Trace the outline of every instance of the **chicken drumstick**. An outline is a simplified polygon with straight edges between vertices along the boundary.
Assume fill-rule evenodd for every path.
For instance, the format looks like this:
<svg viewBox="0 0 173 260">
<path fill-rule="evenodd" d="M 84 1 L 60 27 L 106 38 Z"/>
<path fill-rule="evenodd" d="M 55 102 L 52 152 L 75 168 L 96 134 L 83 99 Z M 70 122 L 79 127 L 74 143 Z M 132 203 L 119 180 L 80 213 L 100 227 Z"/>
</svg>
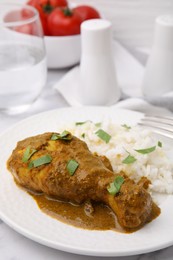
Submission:
<svg viewBox="0 0 173 260">
<path fill-rule="evenodd" d="M 123 173 L 116 174 L 106 167 L 103 160 L 97 156 L 92 154 L 87 147 L 86 143 L 68 133 L 64 136 L 56 133 L 44 133 L 18 142 L 17 146 L 13 151 L 8 161 L 7 166 L 9 170 L 13 175 L 16 182 L 23 187 L 35 192 L 42 192 L 48 195 L 59 199 L 77 203 L 82 203 L 89 200 L 103 202 L 110 206 L 115 213 L 119 222 L 122 227 L 130 229 L 139 227 L 150 221 L 150 217 L 152 213 L 153 205 L 152 198 L 145 188 L 146 185 L 141 184 L 137 184 Z M 114 195 L 112 195 L 107 191 L 113 181 L 114 182 L 116 176 L 121 176 L 124 180 L 118 193 Z"/>
</svg>

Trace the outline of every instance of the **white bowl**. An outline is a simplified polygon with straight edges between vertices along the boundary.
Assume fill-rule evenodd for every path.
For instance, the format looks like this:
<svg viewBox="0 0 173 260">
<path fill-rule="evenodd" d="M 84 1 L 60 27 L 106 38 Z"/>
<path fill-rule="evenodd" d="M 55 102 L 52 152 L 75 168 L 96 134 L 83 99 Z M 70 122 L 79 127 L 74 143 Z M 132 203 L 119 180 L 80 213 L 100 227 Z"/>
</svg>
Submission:
<svg viewBox="0 0 173 260">
<path fill-rule="evenodd" d="M 47 54 L 47 62 L 48 68 L 64 68 L 69 67 L 75 65 L 80 62 L 81 48 L 81 35 L 73 35 L 71 36 L 46 36 L 44 37 L 46 50 Z"/>
</svg>

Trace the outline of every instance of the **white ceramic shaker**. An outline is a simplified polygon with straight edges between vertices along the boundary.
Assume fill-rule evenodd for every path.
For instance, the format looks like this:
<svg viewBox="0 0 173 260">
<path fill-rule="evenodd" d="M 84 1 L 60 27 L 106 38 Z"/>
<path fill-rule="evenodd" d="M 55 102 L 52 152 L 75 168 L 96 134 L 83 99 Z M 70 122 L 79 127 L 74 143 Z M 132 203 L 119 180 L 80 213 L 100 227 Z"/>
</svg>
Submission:
<svg viewBox="0 0 173 260">
<path fill-rule="evenodd" d="M 148 60 L 145 73 L 142 87 L 144 96 L 149 97 L 159 97 L 169 92 L 173 91 L 173 16 L 169 15 L 165 15 L 157 18 L 155 22 L 155 29 L 154 40 L 152 49 L 151 54 Z"/>
<path fill-rule="evenodd" d="M 119 100 L 120 96 L 120 91 L 117 84 L 116 74 L 112 50 L 112 41 L 111 24 L 109 21 L 101 19 L 94 19 L 83 22 L 81 26 L 81 48 L 82 50 L 80 68 L 80 83 L 78 87 L 78 98 L 81 104 L 86 105 L 110 105 L 115 103 Z"/>
</svg>

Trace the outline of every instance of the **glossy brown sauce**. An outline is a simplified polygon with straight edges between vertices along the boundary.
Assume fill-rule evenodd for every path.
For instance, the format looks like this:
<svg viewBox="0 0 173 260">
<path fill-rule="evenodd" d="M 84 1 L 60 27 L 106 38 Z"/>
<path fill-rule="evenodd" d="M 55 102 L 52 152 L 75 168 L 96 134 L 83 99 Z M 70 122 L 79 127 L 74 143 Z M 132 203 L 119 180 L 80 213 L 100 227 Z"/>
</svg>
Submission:
<svg viewBox="0 0 173 260">
<path fill-rule="evenodd" d="M 94 210 L 93 214 L 91 216 L 87 216 L 85 212 L 85 206 L 84 204 L 80 205 L 71 204 L 71 203 L 54 200 L 48 198 L 44 195 L 35 195 L 31 194 L 31 195 L 37 203 L 38 207 L 45 213 L 56 219 L 68 224 L 78 227 L 91 230 L 111 230 L 120 229 L 119 231 L 123 232 L 122 228 L 116 223 L 117 221 L 115 215 L 109 207 L 103 204 L 99 203 L 92 203 Z"/>
<path fill-rule="evenodd" d="M 139 229 L 124 230 L 119 224 L 115 215 L 113 211 L 107 206 L 101 203 L 92 203 L 94 210 L 93 214 L 90 216 L 86 215 L 85 210 L 85 204 L 80 205 L 76 205 L 66 202 L 59 201 L 48 198 L 43 194 L 37 195 L 29 193 L 34 199 L 37 203 L 38 206 L 43 212 L 52 217 L 67 224 L 73 225 L 73 226 L 85 229 L 92 230 L 112 230 L 123 233 L 131 233 Z M 153 209 L 150 217 L 149 222 L 156 218 L 160 214 L 160 210 L 157 208 L 153 202 Z"/>
</svg>

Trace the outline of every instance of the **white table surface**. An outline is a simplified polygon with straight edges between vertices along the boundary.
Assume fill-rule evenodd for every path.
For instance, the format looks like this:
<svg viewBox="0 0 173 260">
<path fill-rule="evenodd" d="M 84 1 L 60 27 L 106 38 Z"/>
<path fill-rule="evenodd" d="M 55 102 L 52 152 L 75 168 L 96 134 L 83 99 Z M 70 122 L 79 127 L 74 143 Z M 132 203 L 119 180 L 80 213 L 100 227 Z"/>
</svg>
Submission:
<svg viewBox="0 0 173 260">
<path fill-rule="evenodd" d="M 47 247 L 39 244 L 19 234 L 13 230 L 0 220 L 0 260 L 79 260 L 100 259 L 99 257 L 83 256 L 71 254 L 53 249 Z M 8 116 L 0 114 L 0 133 L 1 133 L 14 124 L 27 117 L 43 111 L 68 106 L 66 102 L 52 87 L 54 83 L 64 75 L 67 70 L 52 70 L 48 72 L 48 78 L 46 86 L 42 94 L 38 100 L 32 106 L 26 113 L 20 115 L 14 116 Z M 166 249 L 151 253 L 137 256 L 107 258 L 105 257 L 101 259 L 106 260 L 111 259 L 122 260 L 148 260 L 152 259 L 157 260 L 169 260 L 173 259 L 173 246 Z"/>
</svg>

